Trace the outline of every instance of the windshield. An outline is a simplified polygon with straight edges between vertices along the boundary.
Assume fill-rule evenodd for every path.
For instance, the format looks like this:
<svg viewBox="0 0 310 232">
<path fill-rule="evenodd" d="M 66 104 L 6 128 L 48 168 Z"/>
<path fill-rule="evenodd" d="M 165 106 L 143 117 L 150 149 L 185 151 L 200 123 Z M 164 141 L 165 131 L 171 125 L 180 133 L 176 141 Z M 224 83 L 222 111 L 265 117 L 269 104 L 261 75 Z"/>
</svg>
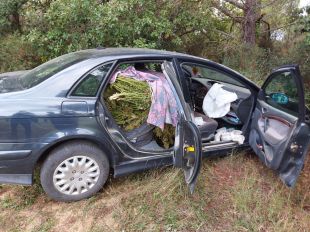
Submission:
<svg viewBox="0 0 310 232">
<path fill-rule="evenodd" d="M 57 73 L 63 70 L 72 65 L 84 60 L 88 58 L 90 56 L 86 53 L 71 53 L 56 58 L 49 61 L 41 65 L 26 73 L 25 75 L 21 76 L 21 84 L 24 90 L 32 87 L 42 82 Z"/>
<path fill-rule="evenodd" d="M 205 79 L 212 80 L 216 82 L 220 82 L 227 83 L 232 85 L 236 85 L 241 87 L 245 87 L 241 82 L 236 80 L 232 77 L 231 76 L 220 71 L 210 67 L 197 64 L 193 64 L 189 63 L 190 64 L 184 63 L 186 64 L 182 64 L 182 69 L 185 76 L 192 78 L 200 78 Z"/>
</svg>

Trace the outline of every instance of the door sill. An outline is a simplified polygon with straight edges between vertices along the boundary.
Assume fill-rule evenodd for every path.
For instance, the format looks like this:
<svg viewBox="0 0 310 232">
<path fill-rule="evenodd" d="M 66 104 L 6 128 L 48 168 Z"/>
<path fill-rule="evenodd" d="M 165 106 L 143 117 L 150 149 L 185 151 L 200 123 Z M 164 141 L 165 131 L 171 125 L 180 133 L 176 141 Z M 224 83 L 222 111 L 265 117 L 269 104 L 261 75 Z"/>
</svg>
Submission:
<svg viewBox="0 0 310 232">
<path fill-rule="evenodd" d="M 163 156 L 159 158 L 157 157 L 149 157 L 148 159 L 136 160 L 134 162 L 130 161 L 126 161 L 122 162 L 115 166 L 114 167 L 114 177 L 119 177 L 127 175 L 136 172 L 140 172 L 145 171 L 149 169 L 158 168 L 166 166 L 170 166 L 173 165 L 173 157 L 174 156 L 171 155 L 167 156 Z"/>
<path fill-rule="evenodd" d="M 240 147 L 238 146 L 242 146 L 245 144 L 240 145 L 236 142 L 232 141 L 227 141 L 223 142 L 215 142 L 203 143 L 202 146 L 202 151 L 205 152 L 212 151 L 223 150 L 231 148 Z"/>
</svg>

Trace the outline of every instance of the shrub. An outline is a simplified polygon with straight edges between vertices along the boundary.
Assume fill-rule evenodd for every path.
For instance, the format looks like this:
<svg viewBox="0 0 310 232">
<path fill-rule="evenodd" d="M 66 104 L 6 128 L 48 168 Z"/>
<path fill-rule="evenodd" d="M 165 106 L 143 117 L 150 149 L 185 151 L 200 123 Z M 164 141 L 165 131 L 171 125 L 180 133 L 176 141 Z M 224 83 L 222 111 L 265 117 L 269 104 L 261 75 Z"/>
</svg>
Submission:
<svg viewBox="0 0 310 232">
<path fill-rule="evenodd" d="M 0 72 L 6 72 L 10 71 L 30 69 L 36 66 L 40 63 L 40 60 L 30 43 L 25 41 L 20 38 L 20 35 L 11 35 L 0 39 Z"/>
</svg>

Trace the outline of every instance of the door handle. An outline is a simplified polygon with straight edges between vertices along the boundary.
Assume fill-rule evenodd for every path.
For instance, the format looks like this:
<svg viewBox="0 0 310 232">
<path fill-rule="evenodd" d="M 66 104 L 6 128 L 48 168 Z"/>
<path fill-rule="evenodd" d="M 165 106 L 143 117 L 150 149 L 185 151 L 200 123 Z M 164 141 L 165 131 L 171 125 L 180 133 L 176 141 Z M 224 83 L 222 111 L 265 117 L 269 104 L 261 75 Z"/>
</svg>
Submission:
<svg viewBox="0 0 310 232">
<path fill-rule="evenodd" d="M 268 119 L 266 116 L 264 119 L 264 134 L 266 132 L 268 124 Z"/>
<path fill-rule="evenodd" d="M 267 109 L 263 107 L 262 110 L 263 115 L 264 114 L 267 113 Z"/>
</svg>

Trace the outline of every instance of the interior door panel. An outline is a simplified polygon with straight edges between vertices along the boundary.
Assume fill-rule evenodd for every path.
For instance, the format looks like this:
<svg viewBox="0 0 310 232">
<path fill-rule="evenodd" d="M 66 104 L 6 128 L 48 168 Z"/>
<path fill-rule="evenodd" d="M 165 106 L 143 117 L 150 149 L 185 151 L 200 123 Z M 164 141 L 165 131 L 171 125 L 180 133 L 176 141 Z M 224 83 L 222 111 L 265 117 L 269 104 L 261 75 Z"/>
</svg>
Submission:
<svg viewBox="0 0 310 232">
<path fill-rule="evenodd" d="M 282 141 L 288 139 L 290 133 L 292 128 L 285 123 L 284 123 L 280 120 L 275 119 L 275 118 L 262 115 L 262 117 L 258 119 L 258 127 L 260 132 L 263 136 L 264 140 L 269 142 L 270 144 L 275 145 L 279 144 Z"/>
<path fill-rule="evenodd" d="M 303 83 L 298 66 L 294 65 L 288 65 L 280 68 L 274 71 L 267 79 L 258 96 L 255 109 L 252 115 L 251 129 L 249 138 L 249 142 L 253 150 L 266 165 L 268 167 L 277 171 L 282 181 L 289 187 L 293 187 L 295 184 L 303 166 L 308 150 L 310 142 L 310 134 L 309 125 L 305 122 L 306 115 L 304 95 Z"/>
<path fill-rule="evenodd" d="M 297 120 L 297 118 L 292 116 L 273 107 L 264 102 L 265 101 L 258 100 L 257 106 L 260 112 L 260 116 L 257 120 L 258 124 L 258 129 L 265 141 L 273 145 L 278 145 L 280 142 L 288 139 L 292 131 L 293 127 Z"/>
<path fill-rule="evenodd" d="M 273 107 L 268 105 L 264 102 L 258 100 L 257 104 L 252 120 L 252 129 L 250 135 L 250 144 L 253 144 L 256 149 L 256 152 L 262 160 L 264 160 L 266 165 L 276 171 L 279 167 L 283 158 L 285 148 L 286 148 L 288 140 L 291 136 L 294 126 L 293 126 L 297 119 L 290 116 L 283 112 L 281 112 L 282 116 L 275 116 L 279 114 L 278 110 Z M 287 119 L 287 123 L 283 122 Z"/>
</svg>

